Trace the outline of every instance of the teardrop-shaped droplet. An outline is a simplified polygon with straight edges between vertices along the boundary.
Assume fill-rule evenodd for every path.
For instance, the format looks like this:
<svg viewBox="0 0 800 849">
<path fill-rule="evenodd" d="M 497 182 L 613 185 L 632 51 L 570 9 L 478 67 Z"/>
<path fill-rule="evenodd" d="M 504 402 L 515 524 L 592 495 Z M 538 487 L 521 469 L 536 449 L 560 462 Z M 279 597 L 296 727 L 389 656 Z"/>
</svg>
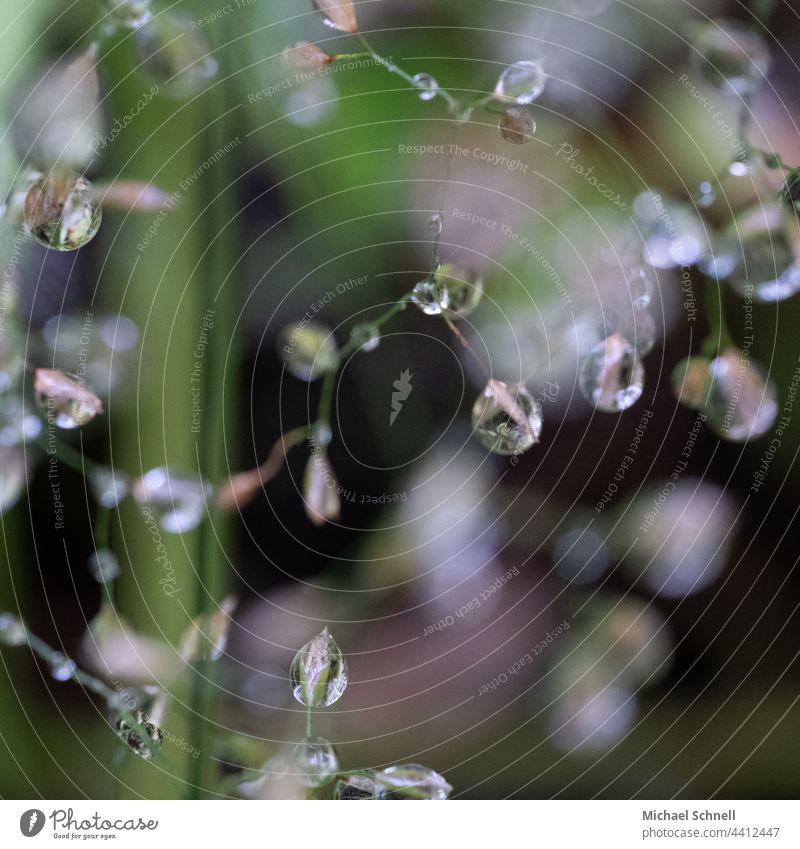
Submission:
<svg viewBox="0 0 800 849">
<path fill-rule="evenodd" d="M 738 215 L 724 236 L 727 249 L 723 248 L 721 254 L 730 260 L 730 270 L 727 276 L 728 283 L 740 296 L 764 303 L 772 303 L 787 299 L 800 291 L 800 262 L 798 258 L 800 239 L 794 213 L 787 213 L 777 204 L 764 205 L 759 204 Z"/>
<path fill-rule="evenodd" d="M 694 50 L 691 55 L 691 60 L 698 74 L 717 90 L 726 95 L 744 96 L 751 94 L 764 83 L 764 77 L 770 65 L 770 54 L 764 39 L 754 30 L 736 21 L 722 19 L 709 21 L 696 27 L 693 42 Z"/>
<path fill-rule="evenodd" d="M 338 349 L 332 332 L 328 327 L 312 322 L 286 327 L 281 333 L 279 343 L 279 352 L 289 372 L 296 378 L 307 381 L 315 380 L 338 365 Z"/>
<path fill-rule="evenodd" d="M 703 405 L 707 397 L 711 376 L 710 371 L 711 359 L 701 356 L 686 357 L 674 367 L 671 377 L 671 384 L 674 395 L 680 404 L 692 409 L 698 409 Z"/>
<path fill-rule="evenodd" d="M 158 467 L 149 471 L 141 478 L 134 482 L 132 492 L 134 498 L 143 510 L 153 514 L 160 527 L 168 533 L 185 533 L 197 527 L 205 517 L 207 500 L 211 497 L 212 487 L 204 479 L 166 467 Z"/>
<path fill-rule="evenodd" d="M 292 760 L 292 771 L 306 787 L 320 787 L 331 782 L 334 778 L 339 769 L 339 761 L 333 745 L 325 738 L 318 736 L 311 736 L 305 738 L 297 744 L 294 750 Z"/>
<path fill-rule="evenodd" d="M 651 266 L 644 265 L 638 265 L 631 269 L 627 276 L 627 283 L 629 296 L 634 310 L 640 310 L 645 308 L 650 304 L 655 288 L 655 274 Z"/>
<path fill-rule="evenodd" d="M 708 252 L 709 242 L 706 230 L 694 209 L 663 197 L 657 191 L 646 191 L 637 196 L 633 204 L 634 215 L 645 246 L 645 261 L 657 268 L 663 269 L 693 265 Z"/>
<path fill-rule="evenodd" d="M 65 429 L 73 429 L 85 425 L 103 411 L 102 401 L 86 387 L 80 379 L 52 369 L 36 369 L 34 387 L 38 404 L 46 413 L 48 422 L 52 420 L 57 427 Z"/>
<path fill-rule="evenodd" d="M 462 268 L 450 263 L 445 263 L 436 271 L 435 282 L 440 299 L 440 305 L 449 318 L 454 319 L 463 318 L 469 316 L 479 304 L 483 296 L 483 281 L 481 276 L 471 269 Z"/>
<path fill-rule="evenodd" d="M 518 455 L 528 450 L 539 441 L 543 422 L 541 406 L 523 385 L 503 382 L 498 380 L 489 380 L 484 390 L 475 402 L 472 412 L 472 425 L 476 436 L 483 445 L 492 452 L 505 456 Z"/>
<path fill-rule="evenodd" d="M 372 800 L 378 798 L 378 788 L 373 778 L 366 775 L 357 774 L 348 776 L 338 782 L 335 791 L 335 798 L 338 800 Z"/>
<path fill-rule="evenodd" d="M 643 391 L 644 383 L 644 369 L 633 346 L 628 340 L 618 334 L 614 334 L 592 348 L 581 365 L 579 376 L 579 388 L 584 398 L 599 410 L 612 413 L 622 412 L 638 401 Z"/>
<path fill-rule="evenodd" d="M 92 553 L 88 560 L 88 568 L 92 576 L 98 583 L 103 584 L 109 583 L 118 578 L 121 572 L 121 568 L 118 560 L 113 550 L 101 548 Z"/>
<path fill-rule="evenodd" d="M 35 240 L 46 247 L 61 251 L 76 250 L 88 243 L 97 234 L 102 218 L 102 209 L 96 198 L 91 183 L 79 173 L 65 168 L 56 168 L 38 178 L 28 190 L 24 205 L 24 218 L 26 226 Z"/>
<path fill-rule="evenodd" d="M 504 111 L 499 121 L 499 128 L 502 138 L 507 142 L 519 145 L 526 144 L 533 139 L 536 129 L 536 122 L 531 110 L 525 107 L 513 106 Z"/>
<path fill-rule="evenodd" d="M 534 102 L 543 93 L 547 80 L 547 75 L 544 70 L 543 64 L 539 61 L 519 61 L 507 67 L 502 73 L 498 80 L 494 90 L 494 98 L 501 102 L 525 105 Z"/>
<path fill-rule="evenodd" d="M 719 354 L 709 365 L 710 382 L 707 398 L 700 410 L 707 416 L 707 424 L 718 437 L 733 442 L 742 442 L 757 439 L 768 432 L 775 422 L 778 413 L 777 390 L 772 380 L 764 374 L 760 366 L 752 358 L 735 348 L 729 348 Z"/>
<path fill-rule="evenodd" d="M 42 423 L 39 417 L 30 413 L 22 399 L 15 396 L 7 396 L 0 399 L 0 446 L 11 447 L 32 441 L 38 436 L 42 428 Z"/>
<path fill-rule="evenodd" d="M 50 657 L 48 663 L 51 676 L 56 680 L 62 682 L 71 680 L 74 676 L 77 667 L 74 661 L 71 660 L 61 653 L 55 652 Z"/>
<path fill-rule="evenodd" d="M 112 32 L 118 29 L 136 29 L 152 19 L 151 0 L 101 0 L 101 10 L 107 17 L 105 28 L 107 32 Z"/>
<path fill-rule="evenodd" d="M 316 708 L 330 706 L 341 697 L 347 684 L 347 668 L 345 659 L 326 627 L 322 632 L 307 643 L 296 655 L 290 667 L 290 678 L 294 697 L 302 704 Z"/>
<path fill-rule="evenodd" d="M 427 221 L 427 227 L 428 231 L 435 235 L 439 235 L 442 231 L 443 227 L 443 221 L 440 213 L 435 213 L 430 215 Z"/>
<path fill-rule="evenodd" d="M 142 710 L 137 710 L 135 715 L 136 723 L 132 723 L 127 717 L 121 717 L 116 720 L 115 725 L 118 736 L 126 743 L 131 752 L 145 760 L 149 760 L 160 750 L 163 740 L 163 732 L 157 724 L 148 720 Z"/>
<path fill-rule="evenodd" d="M 379 798 L 386 800 L 446 800 L 452 791 L 452 787 L 443 776 L 431 769 L 417 764 L 403 764 L 389 767 L 375 773 L 375 781 L 379 791 Z"/>
<path fill-rule="evenodd" d="M 380 329 L 375 325 L 367 323 L 363 323 L 355 326 L 351 332 L 351 337 L 362 352 L 371 352 L 378 348 L 380 341 Z"/>
<path fill-rule="evenodd" d="M 182 13 L 162 12 L 136 29 L 132 36 L 140 70 L 153 80 L 167 94 L 178 99 L 188 99 L 204 89 L 217 72 L 217 60 L 211 55 L 207 40 L 201 29 L 192 26 L 193 21 Z"/>
<path fill-rule="evenodd" d="M 427 73 L 419 73 L 414 76 L 412 80 L 419 93 L 419 98 L 424 101 L 430 101 L 435 97 L 439 89 L 438 83 L 434 77 Z"/>
<path fill-rule="evenodd" d="M 96 466 L 90 471 L 88 476 L 91 489 L 96 500 L 102 507 L 113 509 L 127 496 L 130 490 L 130 479 L 126 473 L 118 469 L 108 466 Z"/>
<path fill-rule="evenodd" d="M 412 291 L 410 299 L 412 303 L 427 315 L 440 315 L 447 306 L 449 302 L 446 292 L 442 291 L 435 281 L 427 279 L 418 283 Z"/>
<path fill-rule="evenodd" d="M 9 647 L 17 647 L 26 644 L 28 639 L 26 627 L 20 618 L 9 612 L 4 612 L 0 614 L 0 644 Z"/>
</svg>

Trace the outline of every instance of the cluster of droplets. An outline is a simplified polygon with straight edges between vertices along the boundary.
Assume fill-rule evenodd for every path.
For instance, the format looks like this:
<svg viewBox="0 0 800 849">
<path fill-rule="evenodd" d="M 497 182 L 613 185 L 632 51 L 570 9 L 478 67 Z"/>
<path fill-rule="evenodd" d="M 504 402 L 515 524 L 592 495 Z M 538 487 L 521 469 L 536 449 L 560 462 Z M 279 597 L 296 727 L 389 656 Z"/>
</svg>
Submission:
<svg viewBox="0 0 800 849">
<path fill-rule="evenodd" d="M 281 767 L 281 775 L 293 777 L 300 786 L 315 790 L 335 782 L 334 797 L 338 800 L 445 800 L 453 789 L 440 774 L 429 768 L 415 764 L 400 764 L 377 770 L 350 772 L 342 772 L 335 747 L 328 739 L 311 733 L 311 711 L 329 707 L 341 698 L 347 685 L 348 674 L 346 660 L 337 644 L 326 628 L 298 651 L 291 663 L 289 672 L 291 689 L 296 700 L 308 709 L 308 734 L 293 747 L 288 764 Z M 274 759 L 270 759 L 263 767 L 261 781 L 241 785 L 242 792 L 251 792 L 261 786 L 272 773 Z"/>
</svg>

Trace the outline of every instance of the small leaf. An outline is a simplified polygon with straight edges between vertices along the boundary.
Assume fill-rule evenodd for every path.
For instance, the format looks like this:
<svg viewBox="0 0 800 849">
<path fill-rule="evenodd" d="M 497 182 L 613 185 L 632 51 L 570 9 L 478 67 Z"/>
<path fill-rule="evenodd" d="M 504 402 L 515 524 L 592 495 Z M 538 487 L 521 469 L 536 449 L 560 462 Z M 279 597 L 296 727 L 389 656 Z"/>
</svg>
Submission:
<svg viewBox="0 0 800 849">
<path fill-rule="evenodd" d="M 326 23 L 333 28 L 352 34 L 357 32 L 358 26 L 354 6 L 351 0 L 312 0 L 312 6 L 323 15 Z"/>
<path fill-rule="evenodd" d="M 310 70 L 323 68 L 333 62 L 334 57 L 325 52 L 319 45 L 306 41 L 301 41 L 283 50 L 282 59 L 285 64 L 290 67 Z"/>
</svg>

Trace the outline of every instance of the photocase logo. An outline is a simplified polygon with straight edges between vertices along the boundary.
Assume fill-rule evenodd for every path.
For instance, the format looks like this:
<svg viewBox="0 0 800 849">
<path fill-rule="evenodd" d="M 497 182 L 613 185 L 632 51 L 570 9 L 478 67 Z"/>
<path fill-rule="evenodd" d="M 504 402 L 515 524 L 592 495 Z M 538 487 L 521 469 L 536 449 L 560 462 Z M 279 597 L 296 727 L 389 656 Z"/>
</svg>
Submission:
<svg viewBox="0 0 800 849">
<path fill-rule="evenodd" d="M 38 835 L 44 826 L 45 822 L 45 814 L 40 810 L 34 808 L 24 812 L 20 818 L 20 829 L 22 834 L 28 837 L 32 837 Z"/>
<path fill-rule="evenodd" d="M 411 382 L 412 376 L 407 368 L 400 374 L 400 378 L 392 383 L 395 390 L 392 395 L 392 399 L 391 403 L 392 411 L 390 415 L 390 427 L 393 425 L 397 417 L 403 408 L 403 404 L 408 400 L 413 388 Z"/>
</svg>

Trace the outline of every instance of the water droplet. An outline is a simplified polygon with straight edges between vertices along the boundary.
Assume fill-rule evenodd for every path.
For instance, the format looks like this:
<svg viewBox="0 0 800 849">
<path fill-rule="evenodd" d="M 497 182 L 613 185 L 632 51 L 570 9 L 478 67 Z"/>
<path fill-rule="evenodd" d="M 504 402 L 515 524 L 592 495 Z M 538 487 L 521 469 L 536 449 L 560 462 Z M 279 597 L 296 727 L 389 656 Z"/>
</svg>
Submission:
<svg viewBox="0 0 800 849">
<path fill-rule="evenodd" d="M 28 481 L 28 462 L 24 448 L 19 446 L 8 447 L 0 445 L 0 515 L 11 509 L 21 494 L 26 489 Z"/>
<path fill-rule="evenodd" d="M 194 530 L 206 516 L 206 501 L 211 495 L 212 489 L 209 483 L 201 478 L 166 467 L 159 467 L 151 470 L 133 484 L 132 495 L 139 505 L 154 513 L 160 527 L 166 532 L 179 534 Z"/>
<path fill-rule="evenodd" d="M 541 406 L 522 384 L 506 383 L 492 379 L 487 384 L 483 392 L 475 402 L 472 412 L 472 425 L 476 436 L 484 447 L 495 453 L 505 456 L 518 455 L 528 450 L 539 441 L 543 423 Z"/>
<path fill-rule="evenodd" d="M 404 764 L 389 767 L 375 773 L 375 780 L 379 793 L 379 798 L 386 800 L 446 800 L 452 791 L 452 786 L 439 774 L 433 770 L 417 764 Z"/>
<path fill-rule="evenodd" d="M 632 269 L 627 276 L 627 282 L 628 290 L 632 305 L 635 310 L 640 310 L 646 308 L 650 303 L 656 286 L 655 279 L 655 274 L 651 266 L 639 265 Z"/>
<path fill-rule="evenodd" d="M 135 724 L 123 716 L 117 719 L 115 725 L 118 736 L 124 741 L 132 752 L 144 760 L 149 760 L 160 750 L 163 740 L 163 733 L 157 724 L 147 720 L 143 711 L 137 710 L 135 716 L 136 720 Z"/>
<path fill-rule="evenodd" d="M 310 787 L 320 787 L 332 781 L 339 769 L 339 762 L 333 745 L 325 738 L 318 736 L 311 736 L 303 739 L 294 749 L 292 760 L 292 772 L 297 775 L 304 785 Z"/>
<path fill-rule="evenodd" d="M 326 627 L 322 632 L 307 643 L 296 655 L 290 667 L 290 676 L 294 697 L 302 704 L 316 708 L 330 706 L 341 697 L 347 684 L 347 667 L 345 659 Z"/>
<path fill-rule="evenodd" d="M 340 519 L 341 501 L 339 494 L 339 486 L 332 466 L 323 452 L 317 450 L 309 459 L 305 470 L 303 493 L 304 507 L 307 517 L 317 528 L 328 522 L 336 522 Z"/>
<path fill-rule="evenodd" d="M 442 291 L 435 281 L 426 279 L 418 283 L 412 291 L 410 299 L 421 311 L 427 315 L 440 315 L 449 302 L 447 297 L 447 293 Z"/>
<path fill-rule="evenodd" d="M 0 446 L 10 447 L 34 440 L 41 433 L 42 423 L 38 417 L 30 413 L 22 400 L 14 395 L 0 399 Z"/>
<path fill-rule="evenodd" d="M 764 39 L 752 29 L 737 22 L 729 20 L 716 20 L 697 26 L 694 33 L 691 60 L 697 73 L 717 90 L 726 95 L 745 96 L 753 93 L 764 81 L 764 77 L 770 65 L 770 55 Z"/>
<path fill-rule="evenodd" d="M 73 429 L 85 425 L 103 411 L 102 403 L 96 395 L 83 385 L 79 379 L 51 369 L 36 369 L 34 387 L 38 404 L 47 415 L 48 421 L 52 418 L 56 426 L 65 429 Z"/>
<path fill-rule="evenodd" d="M 676 365 L 671 376 L 671 385 L 675 396 L 679 403 L 691 409 L 699 409 L 704 403 L 708 393 L 710 378 L 710 370 L 711 360 L 703 356 L 686 357 Z"/>
<path fill-rule="evenodd" d="M 135 323 L 125 315 L 114 315 L 101 318 L 99 326 L 100 337 L 106 346 L 112 351 L 119 353 L 129 352 L 137 347 L 139 340 L 139 330 Z"/>
<path fill-rule="evenodd" d="M 664 198 L 654 190 L 641 193 L 634 201 L 633 206 L 634 215 L 645 244 L 645 261 L 658 268 L 669 268 L 692 265 L 708 252 L 709 245 L 706 230 L 694 210 L 689 207 Z"/>
<path fill-rule="evenodd" d="M 520 145 L 528 143 L 533 139 L 536 129 L 536 122 L 530 109 L 515 106 L 504 111 L 499 121 L 499 128 L 502 138 L 509 143 Z"/>
<path fill-rule="evenodd" d="M 61 653 L 55 652 L 50 657 L 48 661 L 51 676 L 57 681 L 64 682 L 71 680 L 74 676 L 77 667 L 74 661 L 71 660 Z"/>
<path fill-rule="evenodd" d="M 726 278 L 732 289 L 743 297 L 769 303 L 785 300 L 800 291 L 800 266 L 796 254 L 796 246 L 798 242 L 797 224 L 791 211 L 784 220 L 784 211 L 778 204 L 764 205 L 759 204 L 738 215 L 726 232 L 724 241 L 728 249 L 722 249 L 732 268 Z"/>
<path fill-rule="evenodd" d="M 469 316 L 479 304 L 483 295 L 483 280 L 477 273 L 470 269 L 461 268 L 449 263 L 444 263 L 438 270 L 435 277 L 436 287 L 440 294 L 440 305 L 450 319 L 456 319 Z"/>
<path fill-rule="evenodd" d="M 179 99 L 187 99 L 201 92 L 217 72 L 217 62 L 210 54 L 206 36 L 197 28 L 190 27 L 192 22 L 188 16 L 178 13 L 163 12 L 135 29 L 132 37 L 140 70 L 160 86 L 164 93 Z"/>
<path fill-rule="evenodd" d="M 76 250 L 88 243 L 97 234 L 102 218 L 102 209 L 95 196 L 91 183 L 79 173 L 66 168 L 57 168 L 35 180 L 29 189 L 24 202 L 24 218 L 26 226 L 35 240 L 46 247 L 61 251 Z"/>
<path fill-rule="evenodd" d="M 336 368 L 338 364 L 338 349 L 331 330 L 323 325 L 311 322 L 306 324 L 286 327 L 280 334 L 279 351 L 288 371 L 296 378 L 307 381 L 315 380 L 326 372 Z"/>
<path fill-rule="evenodd" d="M 112 550 L 108 549 L 99 549 L 90 555 L 87 565 L 92 576 L 98 583 L 103 584 L 109 583 L 119 577 L 121 569 L 118 559 Z"/>
<path fill-rule="evenodd" d="M 413 78 L 413 83 L 419 91 L 419 98 L 424 101 L 430 101 L 435 97 L 439 89 L 438 83 L 432 75 L 425 73 L 418 73 Z"/>
<path fill-rule="evenodd" d="M 337 783 L 335 794 L 336 800 L 371 800 L 377 798 L 378 792 L 375 782 L 371 777 L 364 775 L 350 775 Z"/>
<path fill-rule="evenodd" d="M 518 105 L 525 105 L 534 102 L 542 93 L 546 85 L 547 75 L 540 61 L 518 61 L 504 70 L 498 80 L 494 90 L 494 98 L 503 103 L 514 103 Z"/>
<path fill-rule="evenodd" d="M 443 227 L 443 221 L 440 213 L 434 213 L 428 218 L 427 225 L 428 231 L 435 235 L 439 235 L 442 231 Z"/>
<path fill-rule="evenodd" d="M 585 399 L 601 411 L 613 413 L 624 411 L 633 405 L 642 395 L 644 384 L 644 369 L 633 346 L 625 338 L 618 334 L 614 334 L 592 348 L 582 364 L 579 375 L 579 388 Z"/>
<path fill-rule="evenodd" d="M 709 366 L 710 381 L 707 398 L 700 410 L 707 416 L 707 425 L 720 438 L 734 442 L 744 442 L 751 439 L 757 439 L 769 431 L 775 421 L 778 412 L 777 391 L 773 382 L 763 372 L 760 366 L 751 358 L 735 348 L 729 348 L 718 355 Z"/>
<path fill-rule="evenodd" d="M 127 496 L 130 490 L 130 481 L 128 475 L 123 471 L 107 466 L 93 467 L 88 476 L 90 487 L 95 498 L 101 506 L 111 509 L 117 507 L 121 500 Z"/>
<path fill-rule="evenodd" d="M 150 0 L 101 0 L 101 12 L 109 17 L 105 27 L 107 32 L 112 32 L 118 28 L 135 29 L 150 21 L 152 17 L 151 4 Z"/>
<path fill-rule="evenodd" d="M 21 619 L 11 613 L 5 612 L 0 614 L 0 644 L 9 647 L 17 647 L 27 643 L 27 630 Z"/>
<path fill-rule="evenodd" d="M 378 327 L 372 324 L 365 323 L 356 325 L 351 332 L 351 337 L 362 352 L 370 352 L 375 350 L 380 344 L 380 332 Z"/>
<path fill-rule="evenodd" d="M 700 183 L 696 196 L 695 201 L 700 208 L 710 208 L 714 203 L 716 199 L 716 193 L 712 182 L 708 181 L 704 181 Z"/>
</svg>

